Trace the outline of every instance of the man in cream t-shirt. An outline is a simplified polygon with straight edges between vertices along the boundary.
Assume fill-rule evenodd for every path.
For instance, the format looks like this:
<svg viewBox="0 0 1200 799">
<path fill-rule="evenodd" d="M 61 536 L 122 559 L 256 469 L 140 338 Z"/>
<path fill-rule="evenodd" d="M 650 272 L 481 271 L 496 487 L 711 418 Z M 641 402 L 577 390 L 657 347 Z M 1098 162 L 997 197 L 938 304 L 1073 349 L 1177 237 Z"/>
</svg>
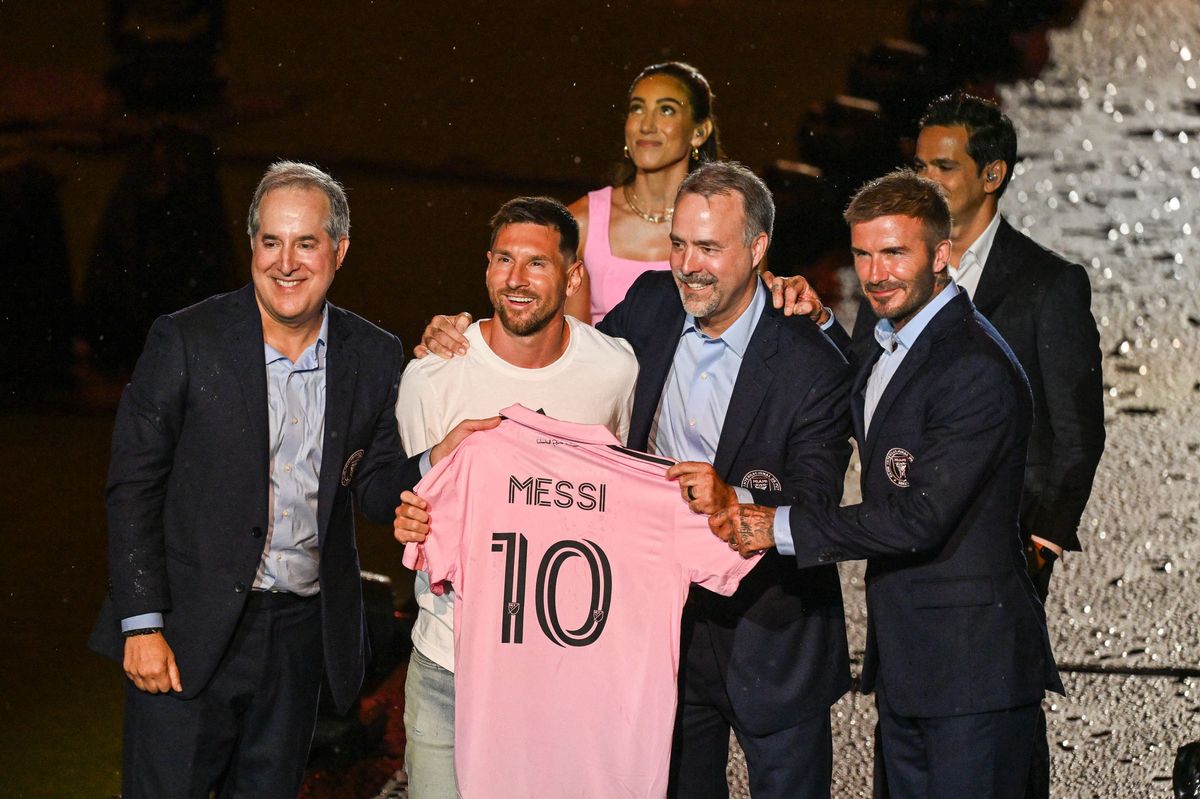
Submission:
<svg viewBox="0 0 1200 799">
<path fill-rule="evenodd" d="M 564 206 L 552 199 L 522 197 L 506 202 L 492 219 L 486 282 L 495 317 L 472 324 L 465 334 L 471 344 L 465 356 L 448 360 L 429 358 L 411 361 L 402 376 L 396 411 L 405 452 L 422 452 L 442 440 L 446 432 L 463 419 L 493 416 L 516 402 L 560 420 L 606 426 L 621 442 L 625 442 L 638 366 L 631 348 L 624 340 L 609 337 L 564 313 L 565 300 L 579 289 L 583 267 L 578 257 L 578 226 Z M 415 590 L 419 611 L 413 634 L 414 649 L 407 676 L 405 718 L 407 741 L 405 761 L 411 799 L 455 799 L 457 791 L 454 774 L 454 681 L 453 594 L 434 590 L 424 572 L 417 573 Z M 406 542 L 420 539 L 408 537 L 397 526 L 397 539 Z"/>
</svg>

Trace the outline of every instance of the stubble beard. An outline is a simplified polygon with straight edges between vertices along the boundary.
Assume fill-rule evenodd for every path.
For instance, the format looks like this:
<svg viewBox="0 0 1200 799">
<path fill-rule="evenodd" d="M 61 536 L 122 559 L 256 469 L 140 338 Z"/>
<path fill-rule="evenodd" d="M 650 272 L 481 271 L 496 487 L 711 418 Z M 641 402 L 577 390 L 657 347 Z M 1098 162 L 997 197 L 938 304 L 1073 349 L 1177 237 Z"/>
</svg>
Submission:
<svg viewBox="0 0 1200 799">
<path fill-rule="evenodd" d="M 519 315 L 513 314 L 500 296 L 494 296 L 493 301 L 493 307 L 502 326 L 512 335 L 524 337 L 531 336 L 545 329 L 562 304 L 561 302 L 556 306 L 552 306 L 545 300 L 535 297 L 528 310 Z"/>
<path fill-rule="evenodd" d="M 686 312 L 697 319 L 705 319 L 715 312 L 719 307 L 723 298 L 719 289 L 716 285 L 716 279 L 710 275 L 689 281 L 676 272 L 675 277 L 683 306 Z M 712 286 L 712 291 L 706 299 L 687 297 L 688 285 Z"/>
</svg>

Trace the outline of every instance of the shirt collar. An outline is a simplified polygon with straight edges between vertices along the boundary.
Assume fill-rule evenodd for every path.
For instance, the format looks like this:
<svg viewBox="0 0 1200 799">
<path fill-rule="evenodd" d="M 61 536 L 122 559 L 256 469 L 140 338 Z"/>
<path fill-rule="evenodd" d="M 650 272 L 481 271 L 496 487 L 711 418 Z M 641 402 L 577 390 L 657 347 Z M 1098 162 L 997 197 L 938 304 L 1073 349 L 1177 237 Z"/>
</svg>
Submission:
<svg viewBox="0 0 1200 799">
<path fill-rule="evenodd" d="M 960 260 L 959 272 L 968 267 L 971 263 L 963 263 L 970 259 L 980 269 L 985 265 L 997 232 L 1000 221 L 1000 215 L 997 211 L 983 232 L 977 238 L 966 250 Z"/>
<path fill-rule="evenodd" d="M 295 367 L 299 369 L 307 369 L 318 368 L 323 364 L 324 356 L 324 350 L 327 346 L 328 336 L 328 302 L 322 310 L 322 322 L 316 342 L 304 351 L 296 362 Z M 288 360 L 286 356 L 264 341 L 265 363 L 269 365 L 280 360 Z"/>
<path fill-rule="evenodd" d="M 733 350 L 738 357 L 742 358 L 748 346 L 758 320 L 764 310 L 766 301 L 766 291 L 761 281 L 756 278 L 757 285 L 751 303 L 733 323 L 719 336 L 713 339 L 701 331 L 697 325 L 695 317 L 691 314 L 686 314 L 680 337 L 691 332 L 706 340 L 720 341 Z"/>
<path fill-rule="evenodd" d="M 880 319 L 875 327 L 874 334 L 877 341 L 886 352 L 891 353 L 898 347 L 902 347 L 906 350 L 910 349 L 924 329 L 937 313 L 949 303 L 960 291 L 955 282 L 952 280 L 897 332 L 894 328 L 891 321 L 887 319 Z"/>
</svg>

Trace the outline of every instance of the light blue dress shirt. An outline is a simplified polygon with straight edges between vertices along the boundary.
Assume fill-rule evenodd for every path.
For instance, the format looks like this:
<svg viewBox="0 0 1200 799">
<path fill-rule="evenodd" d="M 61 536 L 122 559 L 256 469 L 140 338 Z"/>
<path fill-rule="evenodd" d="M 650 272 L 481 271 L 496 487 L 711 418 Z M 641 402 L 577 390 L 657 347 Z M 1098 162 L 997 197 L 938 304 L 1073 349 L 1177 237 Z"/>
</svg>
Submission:
<svg viewBox="0 0 1200 799">
<path fill-rule="evenodd" d="M 285 591 L 305 596 L 315 595 L 319 590 L 318 570 L 319 556 L 317 505 L 326 405 L 326 354 L 328 335 L 328 312 L 326 308 L 316 342 L 302 353 L 295 363 L 264 342 L 269 430 L 270 510 L 266 547 L 253 585 L 255 589 Z M 162 613 L 147 613 L 122 620 L 122 631 L 163 626 Z"/>
<path fill-rule="evenodd" d="M 760 282 L 749 306 L 719 337 L 713 338 L 702 332 L 691 314 L 686 315 L 672 364 L 649 437 L 649 451 L 680 461 L 713 462 L 730 400 L 747 347 L 767 301 L 767 291 Z M 741 503 L 754 502 L 751 493 L 742 487 L 733 487 Z"/>
<path fill-rule="evenodd" d="M 254 582 L 255 589 L 285 591 L 304 596 L 314 596 L 319 590 L 319 551 L 317 506 L 326 406 L 326 355 L 328 332 L 327 310 L 317 339 L 294 363 L 264 342 L 268 384 L 268 395 L 271 490 L 269 506 L 271 511 L 265 553 Z"/>
<path fill-rule="evenodd" d="M 897 332 L 889 319 L 880 319 L 875 326 L 874 335 L 884 352 L 874 365 L 865 387 L 864 396 L 864 436 L 869 430 L 874 412 L 889 383 L 913 345 L 931 320 L 961 291 L 954 282 L 952 280 Z M 776 548 L 781 554 L 794 555 L 795 551 L 790 524 L 790 506 L 780 506 L 776 511 L 773 525 Z"/>
</svg>

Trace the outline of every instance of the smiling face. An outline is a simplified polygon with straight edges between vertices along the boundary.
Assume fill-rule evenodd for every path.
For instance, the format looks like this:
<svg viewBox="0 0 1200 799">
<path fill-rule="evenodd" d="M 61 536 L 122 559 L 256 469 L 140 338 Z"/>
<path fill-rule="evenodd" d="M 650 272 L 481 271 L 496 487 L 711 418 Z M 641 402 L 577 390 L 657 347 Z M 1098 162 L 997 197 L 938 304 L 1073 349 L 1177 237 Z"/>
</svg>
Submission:
<svg viewBox="0 0 1200 799">
<path fill-rule="evenodd" d="M 923 222 L 914 216 L 889 215 L 853 224 L 851 228 L 851 248 L 856 272 L 863 291 L 877 316 L 890 320 L 897 331 L 938 292 L 938 275 L 946 269 L 950 251 L 950 240 L 939 241 L 931 253 Z"/>
<path fill-rule="evenodd" d="M 749 245 L 745 243 L 746 222 L 742 196 L 738 193 L 714 194 L 710 197 L 686 192 L 678 198 L 672 223 L 670 264 L 685 309 L 696 318 L 708 335 L 719 335 L 749 306 L 758 282 L 756 269 L 766 252 L 768 240 L 767 233 L 759 233 Z"/>
<path fill-rule="evenodd" d="M 692 147 L 702 145 L 711 130 L 711 122 L 707 120 L 697 122 L 693 117 L 694 111 L 685 86 L 670 75 L 653 74 L 637 82 L 630 96 L 625 125 L 625 144 L 636 167 L 643 171 L 655 171 L 687 160 Z"/>
<path fill-rule="evenodd" d="M 570 261 L 560 249 L 560 233 L 552 226 L 523 222 L 504 225 L 497 233 L 488 255 L 486 281 L 490 300 L 504 329 L 515 336 L 529 336 L 549 327 L 551 322 L 561 319 L 566 298 L 576 292 L 582 279 L 581 264 L 578 260 Z"/>
<path fill-rule="evenodd" d="M 319 324 L 327 292 L 348 250 L 349 238 L 334 241 L 326 230 L 329 214 L 329 199 L 318 188 L 282 187 L 270 191 L 261 200 L 259 230 L 251 242 L 252 256 L 251 269 L 256 298 L 263 320 L 264 329 L 277 328 L 301 329 Z"/>
</svg>

